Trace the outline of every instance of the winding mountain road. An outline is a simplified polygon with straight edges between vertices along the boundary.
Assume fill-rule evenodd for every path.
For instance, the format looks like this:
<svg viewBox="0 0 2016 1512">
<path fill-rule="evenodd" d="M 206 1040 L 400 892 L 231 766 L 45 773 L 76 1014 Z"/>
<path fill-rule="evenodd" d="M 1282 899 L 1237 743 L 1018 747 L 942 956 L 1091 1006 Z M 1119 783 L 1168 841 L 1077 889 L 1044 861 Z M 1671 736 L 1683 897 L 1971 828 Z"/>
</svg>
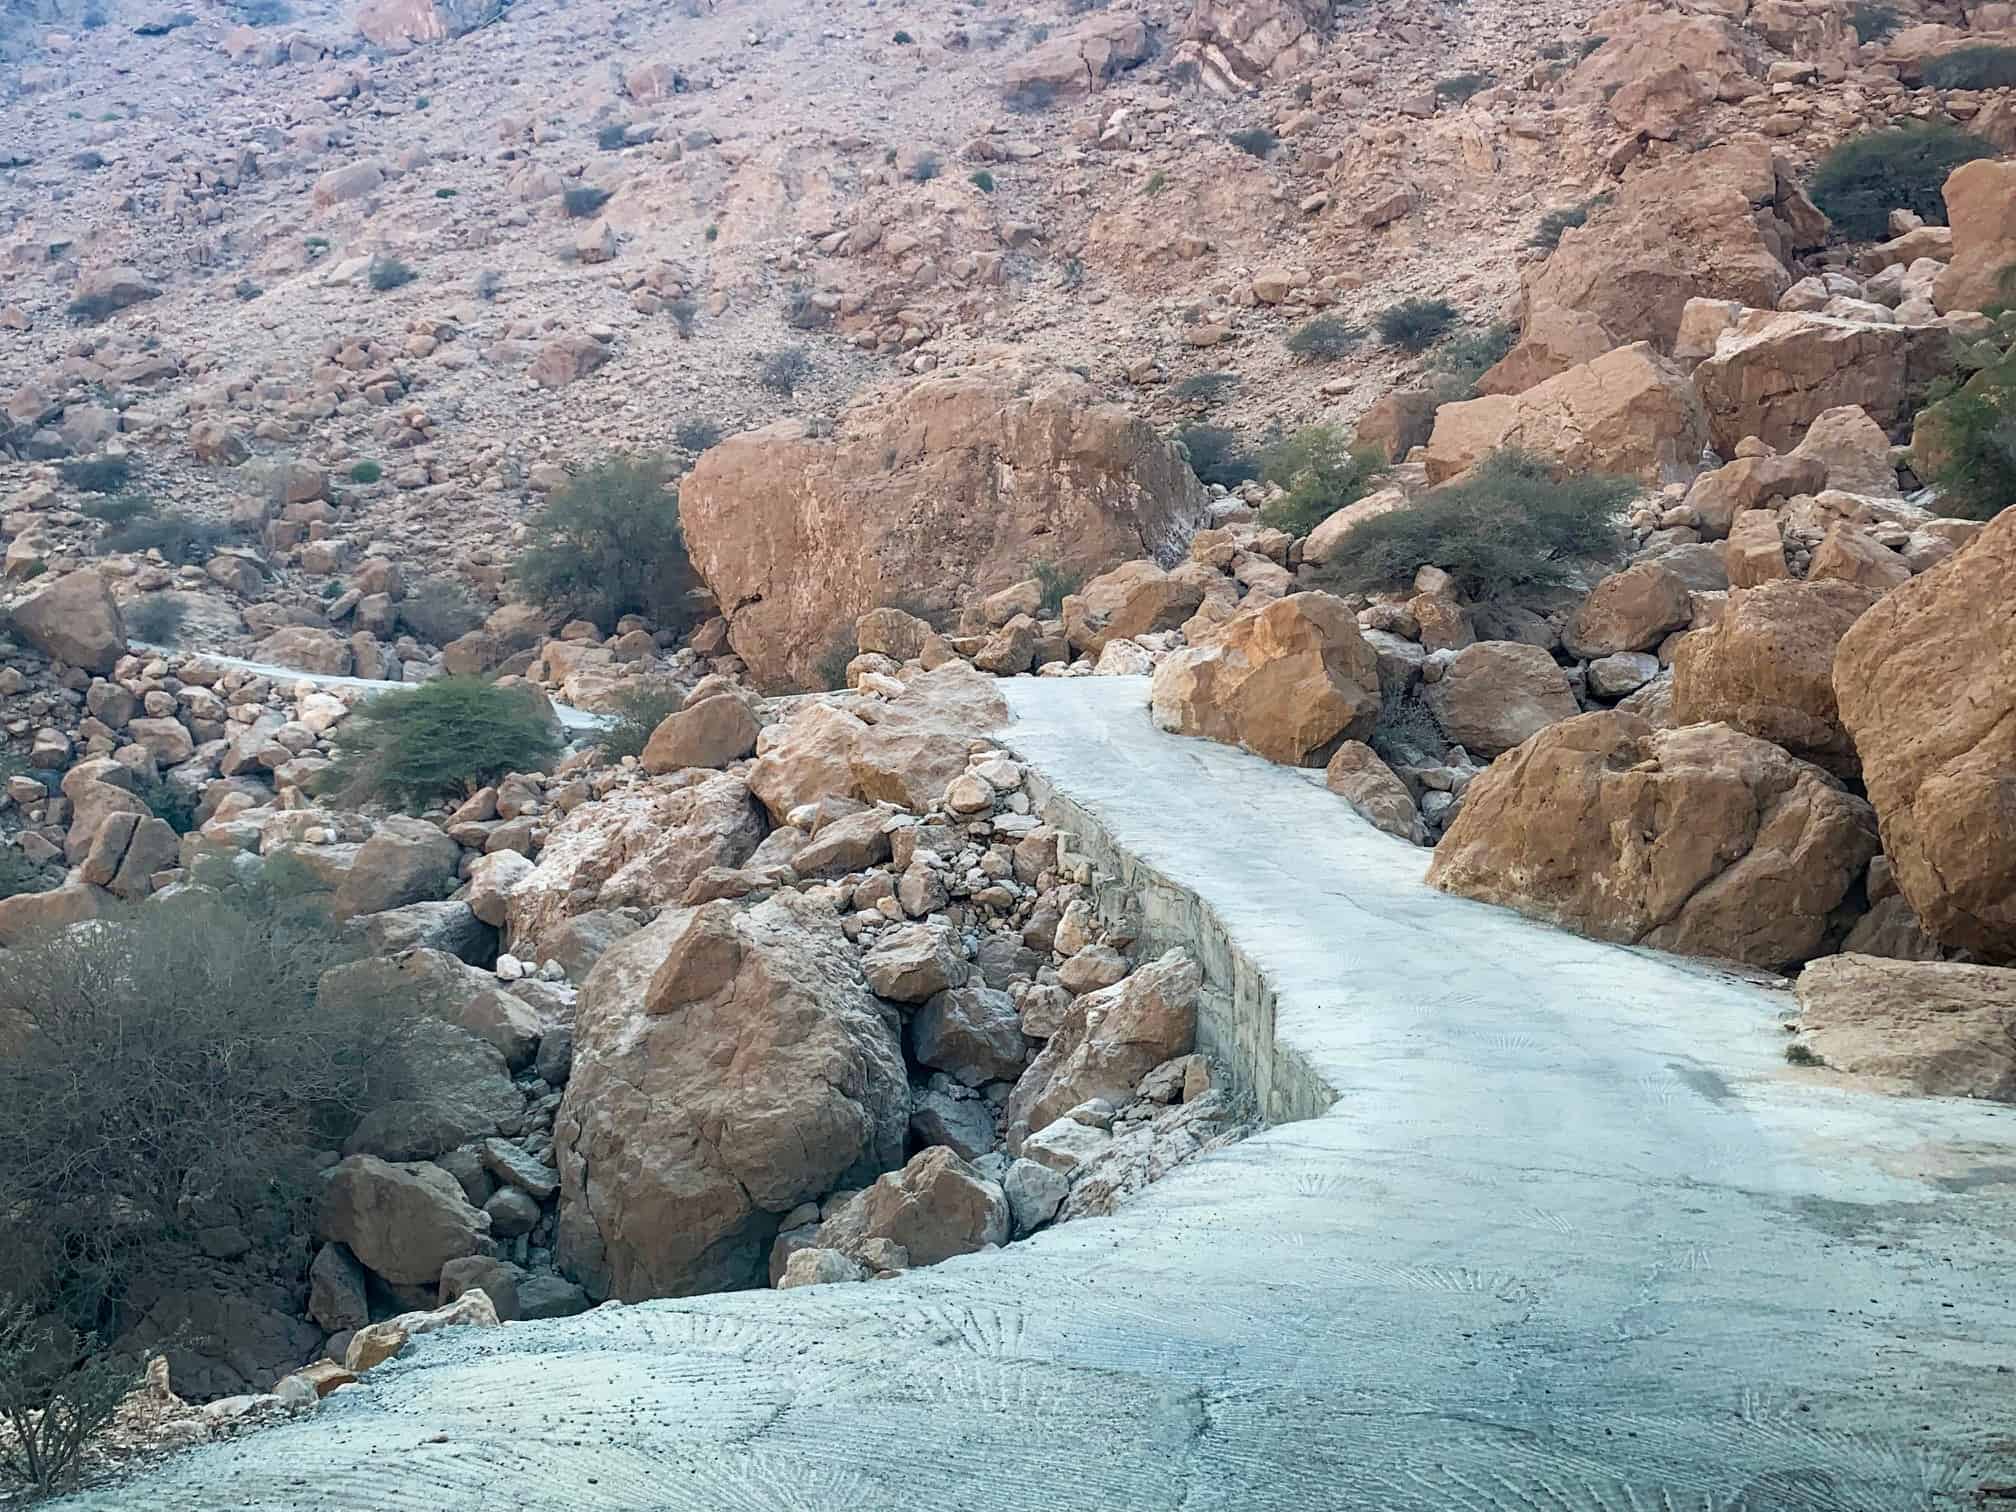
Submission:
<svg viewBox="0 0 2016 1512">
<path fill-rule="evenodd" d="M 2016 1109 L 1848 1090 L 1782 1061 L 1784 996 L 1681 961 L 1586 941 L 1423 886 L 1427 855 L 1370 829 L 1307 774 L 1151 729 L 1141 679 L 1019 680 L 1003 684 L 1017 718 L 1001 738 L 1040 772 L 1049 811 L 1123 879 L 1104 901 L 1135 913 L 1150 943 L 1190 942 L 1213 976 L 1212 1041 L 1251 1078 L 1277 1122 L 1250 1140 L 1179 1169 L 1124 1212 L 886 1282 L 605 1308 L 580 1319 L 432 1336 L 304 1419 L 188 1454 L 82 1505 L 160 1509 L 691 1509 L 696 1512 L 959 1508 L 998 1512 L 1542 1512 L 1887 1511 L 1971 1507 L 1982 1484 L 2016 1481 Z"/>
</svg>

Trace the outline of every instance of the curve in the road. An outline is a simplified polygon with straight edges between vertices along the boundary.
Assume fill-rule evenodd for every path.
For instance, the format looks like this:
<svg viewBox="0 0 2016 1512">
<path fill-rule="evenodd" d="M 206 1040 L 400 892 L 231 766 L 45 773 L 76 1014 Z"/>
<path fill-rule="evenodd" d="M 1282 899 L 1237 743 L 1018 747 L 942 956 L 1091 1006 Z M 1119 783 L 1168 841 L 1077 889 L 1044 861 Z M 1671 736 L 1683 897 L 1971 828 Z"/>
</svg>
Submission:
<svg viewBox="0 0 2016 1512">
<path fill-rule="evenodd" d="M 296 1423 L 192 1453 L 88 1505 L 172 1509 L 790 1509 L 1126 1509 L 1130 1512 L 1708 1512 L 1719 1509 L 1885 1512 L 1965 1506 L 1982 1483 L 2016 1480 L 2016 1305 L 2008 1281 L 2016 1187 L 2016 1119 L 2006 1107 L 1884 1098 L 1806 1080 L 1782 1063 L 1781 997 L 1683 962 L 1582 940 L 1424 887 L 1425 854 L 1370 829 L 1305 774 L 1150 728 L 1140 679 L 1022 680 L 1004 684 L 1017 718 L 1003 739 L 1039 770 L 1050 810 L 1124 879 L 1103 901 L 1134 912 L 1148 940 L 1191 943 L 1214 973 L 1211 1032 L 1283 1120 L 1247 1141 L 1177 1170 L 1124 1212 L 886 1282 L 604 1308 L 581 1319 L 436 1335 Z"/>
</svg>

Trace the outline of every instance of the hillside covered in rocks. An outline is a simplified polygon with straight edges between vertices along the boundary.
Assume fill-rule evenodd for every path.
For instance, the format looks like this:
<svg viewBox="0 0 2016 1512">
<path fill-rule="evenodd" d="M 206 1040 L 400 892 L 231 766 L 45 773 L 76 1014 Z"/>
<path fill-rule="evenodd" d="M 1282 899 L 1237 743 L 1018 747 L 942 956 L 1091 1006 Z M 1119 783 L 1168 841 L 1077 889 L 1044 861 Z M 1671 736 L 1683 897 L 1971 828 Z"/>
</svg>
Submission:
<svg viewBox="0 0 2016 1512">
<path fill-rule="evenodd" d="M 191 0 L 0 0 L 0 1107 L 0 1368 L 34 1423 L 65 1401 L 101 1403 L 129 1449 L 180 1443 L 322 1399 L 435 1328 L 570 1317 L 602 1303 L 885 1279 L 1102 1215 L 1261 1121 L 1216 1020 L 1212 961 L 1166 941 L 1007 748 L 999 678 L 1140 678 L 1139 719 L 1320 775 L 1336 818 L 1432 851 L 1430 884 L 1617 945 L 1678 953 L 1784 984 L 1787 1072 L 1843 1089 L 2016 1101 L 2016 9 L 1995 0 L 1634 0 L 1605 8 L 1514 0 L 1061 0 L 1012 12 L 950 3 Z"/>
</svg>

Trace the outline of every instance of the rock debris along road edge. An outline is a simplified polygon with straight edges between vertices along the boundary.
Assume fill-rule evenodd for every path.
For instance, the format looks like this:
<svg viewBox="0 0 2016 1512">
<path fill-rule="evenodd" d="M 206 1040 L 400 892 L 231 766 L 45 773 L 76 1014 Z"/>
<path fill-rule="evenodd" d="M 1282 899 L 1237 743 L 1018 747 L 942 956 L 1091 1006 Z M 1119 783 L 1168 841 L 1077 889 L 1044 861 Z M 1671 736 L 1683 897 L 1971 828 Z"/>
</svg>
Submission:
<svg viewBox="0 0 2016 1512">
<path fill-rule="evenodd" d="M 1143 678 L 1004 682 L 1016 719 L 1001 738 L 1044 774 L 1052 814 L 1080 817 L 1082 848 L 1125 858 L 1130 876 L 1106 901 L 1139 909 L 1146 938 L 1194 930 L 1217 987 L 1212 1033 L 1262 1075 L 1272 1054 L 1277 1107 L 1335 1098 L 1326 1109 L 1179 1168 L 1123 1212 L 889 1281 L 608 1307 L 572 1320 L 442 1333 L 294 1423 L 190 1453 L 82 1503 L 102 1507 L 725 1509 L 1376 1509 L 1380 1512 L 1741 1508 L 1871 1512 L 1964 1506 L 1976 1485 L 2016 1479 L 2016 1306 L 2005 1283 L 2016 1202 L 2016 1114 L 2002 1106 L 1882 1097 L 1827 1084 L 1782 1062 L 1784 997 L 1695 966 L 1581 939 L 1423 887 L 1426 854 L 1369 828 L 1307 774 L 1151 729 Z M 1283 1050 L 1264 1050 L 1249 1019 L 1271 1005 Z"/>
<path fill-rule="evenodd" d="M 189 652 L 142 642 L 130 642 L 133 649 L 170 657 L 182 657 L 221 667 L 248 671 L 287 685 L 309 684 L 319 688 L 350 688 L 383 691 L 410 691 L 424 684 L 361 678 L 348 675 L 304 671 L 276 664 L 210 652 Z M 551 700 L 557 720 L 564 729 L 574 734 L 583 734 L 603 728 L 611 722 L 611 718 Z"/>
</svg>

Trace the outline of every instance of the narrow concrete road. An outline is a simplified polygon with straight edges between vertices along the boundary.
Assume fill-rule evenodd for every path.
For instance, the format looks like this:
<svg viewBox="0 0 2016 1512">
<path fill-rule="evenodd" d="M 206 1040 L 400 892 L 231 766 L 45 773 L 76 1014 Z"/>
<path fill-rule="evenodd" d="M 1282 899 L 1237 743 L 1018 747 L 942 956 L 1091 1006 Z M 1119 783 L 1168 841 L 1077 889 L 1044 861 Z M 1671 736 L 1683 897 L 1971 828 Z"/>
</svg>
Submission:
<svg viewBox="0 0 2016 1512">
<path fill-rule="evenodd" d="M 884 1283 L 609 1308 L 576 1320 L 435 1337 L 300 1422 L 192 1454 L 89 1505 L 158 1509 L 817 1509 L 1112 1509 L 1116 1512 L 1767 1512 L 1881 1512 L 1970 1507 L 1982 1483 L 2016 1481 L 2016 1111 L 1980 1104 L 1886 1099 L 1827 1085 L 1782 1063 L 1784 998 L 1683 963 L 1584 941 L 1423 888 L 1426 854 L 1374 832 L 1306 775 L 1150 729 L 1141 680 L 1015 681 L 1007 743 L 1036 765 L 1086 848 L 1129 871 L 1105 902 L 1139 911 L 1150 939 L 1190 934 L 1216 976 L 1212 1031 L 1284 1115 L 1328 1107 L 1177 1171 L 1124 1213 Z"/>
</svg>

